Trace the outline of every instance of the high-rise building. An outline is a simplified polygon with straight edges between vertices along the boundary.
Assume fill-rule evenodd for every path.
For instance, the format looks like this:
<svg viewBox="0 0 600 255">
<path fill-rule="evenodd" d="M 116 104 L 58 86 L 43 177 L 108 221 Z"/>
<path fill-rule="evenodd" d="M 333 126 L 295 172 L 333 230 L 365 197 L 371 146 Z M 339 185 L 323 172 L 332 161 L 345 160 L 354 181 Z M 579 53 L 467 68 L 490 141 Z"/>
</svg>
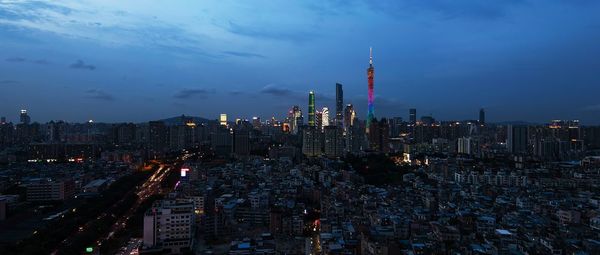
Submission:
<svg viewBox="0 0 600 255">
<path fill-rule="evenodd" d="M 335 126 L 326 126 L 323 133 L 324 139 L 324 154 L 328 157 L 339 157 L 343 155 L 344 147 L 344 142 L 343 131 L 341 127 Z"/>
<path fill-rule="evenodd" d="M 347 104 L 345 109 L 344 116 L 344 128 L 346 131 L 352 126 L 354 126 L 354 120 L 356 117 L 356 113 L 353 108 L 353 105 L 351 104 Z"/>
<path fill-rule="evenodd" d="M 1 117 L 0 120 L 0 124 L 5 124 L 6 122 L 6 117 Z"/>
<path fill-rule="evenodd" d="M 193 242 L 193 225 L 195 222 L 194 203 L 190 200 L 159 200 L 144 214 L 143 241 L 143 249 L 150 251 L 159 251 L 168 254 L 180 254 L 190 250 Z"/>
<path fill-rule="evenodd" d="M 227 114 L 223 113 L 221 114 L 220 115 L 220 125 L 225 126 L 227 126 Z"/>
<path fill-rule="evenodd" d="M 410 110 L 409 108 L 409 121 L 410 123 L 408 124 L 415 125 L 416 123 L 417 117 L 416 110 L 415 108 L 411 108 Z"/>
<path fill-rule="evenodd" d="M 484 125 L 485 123 L 485 111 L 482 107 L 479 112 L 479 123 L 480 125 Z"/>
<path fill-rule="evenodd" d="M 302 153 L 309 157 L 315 157 L 321 155 L 322 148 L 322 144 L 321 142 L 322 138 L 322 134 L 321 130 L 315 127 L 309 127 L 304 129 L 303 136 Z"/>
<path fill-rule="evenodd" d="M 311 127 L 315 127 L 316 122 L 315 121 L 315 99 L 315 95 L 313 91 L 310 91 L 309 93 L 308 112 L 308 125 Z"/>
<path fill-rule="evenodd" d="M 325 127 L 330 125 L 329 115 L 329 111 L 328 107 L 323 107 L 321 113 L 321 128 L 324 129 Z"/>
<path fill-rule="evenodd" d="M 30 117 L 28 115 L 27 110 L 24 110 L 24 109 L 20 111 L 20 123 L 25 124 L 30 124 Z"/>
<path fill-rule="evenodd" d="M 303 125 L 303 120 L 302 111 L 301 111 L 299 106 L 293 106 L 288 115 L 288 122 L 290 125 L 290 132 L 293 134 L 298 134 L 300 125 Z"/>
<path fill-rule="evenodd" d="M 375 118 L 374 113 L 374 74 L 373 59 L 372 48 L 370 48 L 369 68 L 367 69 L 368 83 L 368 111 L 366 127 L 367 133 L 369 132 L 370 125 L 373 119 Z"/>
<path fill-rule="evenodd" d="M 321 111 L 316 111 L 315 116 L 315 126 L 318 130 L 322 131 L 322 125 L 323 115 Z"/>
<path fill-rule="evenodd" d="M 382 118 L 381 121 L 377 121 L 377 119 L 373 119 L 369 132 L 368 136 L 369 144 L 370 149 L 374 151 L 386 153 L 389 152 L 389 126 L 388 121 L 384 118 Z"/>
<path fill-rule="evenodd" d="M 167 127 L 164 122 L 160 121 L 150 121 L 149 124 L 149 138 L 148 136 L 149 143 L 149 147 L 152 149 L 156 151 L 164 150 L 166 148 L 167 142 Z"/>
<path fill-rule="evenodd" d="M 252 121 L 252 125 L 254 129 L 260 129 L 261 127 L 261 122 L 260 117 L 253 117 Z"/>
<path fill-rule="evenodd" d="M 526 154 L 528 151 L 528 127 L 523 125 L 509 125 L 507 129 L 507 140 L 506 145 L 509 153 L 516 154 Z"/>
<path fill-rule="evenodd" d="M 336 83 L 336 113 L 335 122 L 334 124 L 338 126 L 342 126 L 344 121 L 343 114 L 344 109 L 343 108 L 343 91 L 342 84 L 338 83 Z"/>
</svg>

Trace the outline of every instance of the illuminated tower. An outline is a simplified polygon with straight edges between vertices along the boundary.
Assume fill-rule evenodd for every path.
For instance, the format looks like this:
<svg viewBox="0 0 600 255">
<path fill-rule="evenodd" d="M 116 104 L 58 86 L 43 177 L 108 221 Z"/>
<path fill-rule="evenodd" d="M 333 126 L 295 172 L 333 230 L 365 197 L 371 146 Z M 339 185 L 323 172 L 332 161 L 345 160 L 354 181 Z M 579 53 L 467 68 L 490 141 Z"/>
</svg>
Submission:
<svg viewBox="0 0 600 255">
<path fill-rule="evenodd" d="M 316 122 L 315 121 L 315 96 L 313 91 L 310 91 L 309 94 L 308 113 L 308 125 L 311 127 L 315 127 Z"/>
<path fill-rule="evenodd" d="M 324 129 L 325 127 L 330 125 L 329 115 L 329 111 L 328 107 L 323 107 L 322 110 L 322 115 L 321 128 Z"/>
<path fill-rule="evenodd" d="M 372 48 L 370 48 L 370 52 L 369 67 L 367 70 L 368 80 L 368 111 L 366 127 L 366 131 L 369 132 L 369 128 L 371 123 L 374 118 L 374 72 L 373 61 Z"/>
</svg>

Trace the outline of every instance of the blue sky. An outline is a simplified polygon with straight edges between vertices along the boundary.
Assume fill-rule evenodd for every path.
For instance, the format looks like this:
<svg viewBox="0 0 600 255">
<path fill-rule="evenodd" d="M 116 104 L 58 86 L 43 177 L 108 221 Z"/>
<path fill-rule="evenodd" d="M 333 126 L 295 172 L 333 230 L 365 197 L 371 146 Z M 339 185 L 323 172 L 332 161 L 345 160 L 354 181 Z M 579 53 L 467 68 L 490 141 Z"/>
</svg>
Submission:
<svg viewBox="0 0 600 255">
<path fill-rule="evenodd" d="M 344 83 L 345 103 L 354 103 L 360 117 L 366 116 L 368 49 L 374 47 L 375 83 L 375 112 L 377 117 L 407 116 L 408 108 L 417 108 L 419 115 L 430 114 L 439 119 L 472 119 L 477 117 L 478 108 L 485 107 L 490 121 L 524 120 L 543 122 L 553 119 L 580 119 L 585 123 L 600 124 L 600 0 L 513 0 L 493 1 L 471 0 L 410 0 L 202 1 L 118 1 L 96 0 L 68 1 L 0 1 L 0 115 L 16 122 L 19 109 L 28 109 L 33 120 L 44 121 L 59 119 L 70 121 L 145 121 L 182 114 L 216 118 L 219 113 L 227 113 L 231 118 L 282 117 L 292 105 L 299 105 L 306 112 L 308 90 L 316 90 L 317 107 L 328 106 L 332 110 L 336 82 Z"/>
</svg>

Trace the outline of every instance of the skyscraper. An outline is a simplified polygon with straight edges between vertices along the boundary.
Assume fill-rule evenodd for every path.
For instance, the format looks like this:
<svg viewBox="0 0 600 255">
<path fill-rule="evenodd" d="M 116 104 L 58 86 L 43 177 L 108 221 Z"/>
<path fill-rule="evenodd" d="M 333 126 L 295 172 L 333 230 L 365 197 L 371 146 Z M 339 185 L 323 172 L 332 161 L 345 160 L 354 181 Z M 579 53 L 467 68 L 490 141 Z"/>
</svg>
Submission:
<svg viewBox="0 0 600 255">
<path fill-rule="evenodd" d="M 309 93 L 308 112 L 308 125 L 311 127 L 315 127 L 316 122 L 315 121 L 315 96 L 313 91 L 310 91 Z"/>
<path fill-rule="evenodd" d="M 409 121 L 411 125 L 417 124 L 416 123 L 416 110 L 415 108 L 411 108 L 410 110 L 409 108 Z"/>
<path fill-rule="evenodd" d="M 481 108 L 479 112 L 479 123 L 480 125 L 484 125 L 485 123 L 485 112 L 483 108 Z"/>
<path fill-rule="evenodd" d="M 343 91 L 342 84 L 338 83 L 336 83 L 336 112 L 335 123 L 333 123 L 339 127 L 343 125 L 344 118 L 343 117 Z"/>
<path fill-rule="evenodd" d="M 21 110 L 20 113 L 20 122 L 23 124 L 29 124 L 30 122 L 30 118 L 27 113 L 27 110 Z"/>
<path fill-rule="evenodd" d="M 345 109 L 344 116 L 344 129 L 347 130 L 352 126 L 354 126 L 354 119 L 356 114 L 353 108 L 353 105 L 351 104 L 347 104 Z"/>
<path fill-rule="evenodd" d="M 370 125 L 372 121 L 374 118 L 374 72 L 373 61 L 372 48 L 370 48 L 370 52 L 369 67 L 367 70 L 368 80 L 368 111 L 366 127 L 367 132 L 369 132 Z"/>
<path fill-rule="evenodd" d="M 328 107 L 324 107 L 322 108 L 321 127 L 323 128 L 330 125 L 329 115 L 329 111 Z"/>
<path fill-rule="evenodd" d="M 507 141 L 506 143 L 509 153 L 516 154 L 526 154 L 528 151 L 527 144 L 528 146 L 528 127 L 523 125 L 509 125 L 507 132 Z"/>
<path fill-rule="evenodd" d="M 227 126 L 227 114 L 223 113 L 224 114 L 220 114 L 220 125 L 225 126 Z"/>
</svg>

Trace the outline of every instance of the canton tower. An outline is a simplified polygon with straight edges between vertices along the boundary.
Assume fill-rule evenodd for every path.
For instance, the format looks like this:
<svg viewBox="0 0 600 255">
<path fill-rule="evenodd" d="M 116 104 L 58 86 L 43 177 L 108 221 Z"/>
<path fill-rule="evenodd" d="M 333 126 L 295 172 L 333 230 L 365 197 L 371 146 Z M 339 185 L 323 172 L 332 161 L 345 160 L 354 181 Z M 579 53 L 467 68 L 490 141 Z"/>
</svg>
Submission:
<svg viewBox="0 0 600 255">
<path fill-rule="evenodd" d="M 370 52 L 369 67 L 367 70 L 368 82 L 368 112 L 366 126 L 366 131 L 368 132 L 372 121 L 375 117 L 374 116 L 374 74 L 373 59 L 372 48 L 370 48 Z"/>
</svg>

